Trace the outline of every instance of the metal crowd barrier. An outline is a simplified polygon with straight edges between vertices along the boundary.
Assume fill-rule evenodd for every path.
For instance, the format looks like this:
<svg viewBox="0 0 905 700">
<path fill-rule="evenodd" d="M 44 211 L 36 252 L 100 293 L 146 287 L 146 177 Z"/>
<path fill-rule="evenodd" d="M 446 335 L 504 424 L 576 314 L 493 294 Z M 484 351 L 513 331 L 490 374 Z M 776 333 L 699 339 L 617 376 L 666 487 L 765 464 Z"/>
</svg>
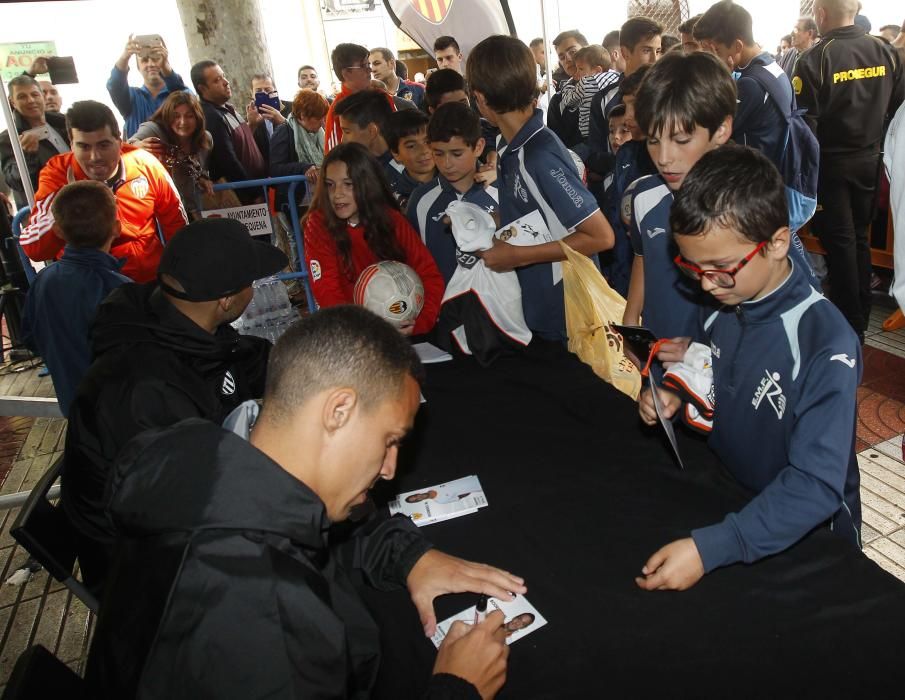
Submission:
<svg viewBox="0 0 905 700">
<path fill-rule="evenodd" d="M 30 208 L 26 206 L 19 210 L 12 219 L 11 225 L 17 251 L 23 267 L 27 279 L 30 285 L 34 281 L 36 273 L 29 258 L 24 252 L 19 244 L 19 240 L 21 232 L 21 223 L 29 214 Z"/>
<path fill-rule="evenodd" d="M 293 230 L 299 262 L 299 271 L 278 274 L 277 279 L 299 279 L 305 291 L 309 312 L 314 313 L 317 308 L 311 289 L 308 271 L 305 263 L 303 242 L 298 211 L 295 197 L 295 193 L 299 183 L 303 183 L 307 189 L 307 179 L 303 174 L 277 177 L 227 183 L 218 183 L 213 186 L 214 191 L 232 190 L 259 187 L 263 190 L 265 202 L 268 200 L 267 191 L 269 187 L 287 184 L 289 185 L 287 197 L 289 204 L 289 215 Z"/>
</svg>

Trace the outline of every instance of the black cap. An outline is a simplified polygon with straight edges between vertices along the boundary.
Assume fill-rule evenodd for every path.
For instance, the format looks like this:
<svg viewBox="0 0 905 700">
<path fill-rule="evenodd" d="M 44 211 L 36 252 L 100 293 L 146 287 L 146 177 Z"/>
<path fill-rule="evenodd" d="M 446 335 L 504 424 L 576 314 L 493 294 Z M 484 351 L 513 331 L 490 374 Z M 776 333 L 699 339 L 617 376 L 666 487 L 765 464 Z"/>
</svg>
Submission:
<svg viewBox="0 0 905 700">
<path fill-rule="evenodd" d="M 274 275 L 288 266 L 288 258 L 284 253 L 267 242 L 255 240 L 241 222 L 225 218 L 209 218 L 196 221 L 180 229 L 165 247 L 158 269 L 158 282 L 163 290 L 174 297 L 195 302 L 211 301 L 234 294 L 251 285 L 254 280 Z M 162 280 L 164 274 L 172 278 L 183 289 L 175 289 Z"/>
</svg>

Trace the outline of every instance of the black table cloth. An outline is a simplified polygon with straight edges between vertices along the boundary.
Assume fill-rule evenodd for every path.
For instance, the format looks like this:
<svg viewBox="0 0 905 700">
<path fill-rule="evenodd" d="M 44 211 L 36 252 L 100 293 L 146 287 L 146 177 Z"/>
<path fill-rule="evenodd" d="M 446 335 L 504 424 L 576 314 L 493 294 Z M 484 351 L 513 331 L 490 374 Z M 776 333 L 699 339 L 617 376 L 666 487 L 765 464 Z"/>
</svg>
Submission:
<svg viewBox="0 0 905 700">
<path fill-rule="evenodd" d="M 469 359 L 428 366 L 423 405 L 414 432 L 403 449 L 397 478 L 376 495 L 384 503 L 391 495 L 477 473 L 490 503 L 477 513 L 426 527 L 425 534 L 444 552 L 493 564 L 525 577 L 529 599 L 549 623 L 511 646 L 509 676 L 500 698 L 675 697 L 905 697 L 905 585 L 826 529 L 819 529 L 786 552 L 751 565 L 741 564 L 714 571 L 686 592 L 645 592 L 633 582 L 648 557 L 658 548 L 741 507 L 750 496 L 730 478 L 699 437 L 678 431 L 686 472 L 677 468 L 661 430 L 641 426 L 635 403 L 606 384 L 560 346 L 534 343 L 524 357 L 500 360 L 485 370 Z M 382 630 L 383 660 L 376 698 L 417 698 L 425 687 L 436 654 L 406 593 L 369 592 L 365 597 Z M 474 604 L 476 595 L 461 594 L 437 600 L 438 621 Z"/>
</svg>

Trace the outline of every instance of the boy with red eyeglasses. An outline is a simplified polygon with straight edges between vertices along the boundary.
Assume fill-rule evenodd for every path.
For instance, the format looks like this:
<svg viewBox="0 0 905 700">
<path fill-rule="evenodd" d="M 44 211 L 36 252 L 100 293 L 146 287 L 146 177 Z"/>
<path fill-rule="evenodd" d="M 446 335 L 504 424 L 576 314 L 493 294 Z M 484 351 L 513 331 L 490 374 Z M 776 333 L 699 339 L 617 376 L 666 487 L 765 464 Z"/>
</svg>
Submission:
<svg viewBox="0 0 905 700">
<path fill-rule="evenodd" d="M 756 494 L 740 511 L 728 514 L 721 522 L 691 530 L 690 536 L 665 545 L 648 559 L 636 584 L 647 590 L 684 590 L 714 569 L 740 562 L 750 563 L 789 548 L 813 530 L 825 527 L 859 547 L 861 518 L 858 465 L 855 454 L 856 392 L 862 369 L 859 339 L 837 308 L 812 287 L 810 273 L 790 251 L 791 237 L 781 175 L 762 153 L 744 146 L 726 146 L 704 155 L 691 170 L 672 204 L 670 222 L 680 254 L 674 263 L 721 306 L 704 318 L 702 336 L 710 346 L 693 343 L 681 363 L 669 367 L 662 384 L 676 389 L 713 420 L 708 444 L 741 485 Z M 685 402 L 678 393 L 657 388 L 665 417 L 672 418 Z M 648 388 L 639 400 L 641 418 L 651 426 L 658 421 Z"/>
</svg>

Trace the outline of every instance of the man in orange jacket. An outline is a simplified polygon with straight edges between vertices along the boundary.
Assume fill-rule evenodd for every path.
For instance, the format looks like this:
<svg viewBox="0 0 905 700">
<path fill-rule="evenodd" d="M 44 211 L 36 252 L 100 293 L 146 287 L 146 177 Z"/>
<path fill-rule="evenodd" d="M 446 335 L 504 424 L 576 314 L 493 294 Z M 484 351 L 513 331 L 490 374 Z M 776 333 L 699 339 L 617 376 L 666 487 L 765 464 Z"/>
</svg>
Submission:
<svg viewBox="0 0 905 700">
<path fill-rule="evenodd" d="M 93 101 L 75 102 L 67 113 L 67 127 L 72 144 L 72 152 L 58 155 L 50 159 L 41 171 L 30 222 L 22 231 L 19 242 L 28 257 L 36 261 L 54 259 L 62 253 L 64 241 L 55 234 L 51 204 L 57 192 L 68 183 L 80 180 L 93 180 L 106 183 L 112 190 L 117 202 L 117 214 L 121 224 L 121 234 L 114 240 L 110 254 L 117 258 L 126 258 L 121 272 L 137 282 L 154 281 L 163 246 L 157 231 L 158 222 L 166 241 L 189 222 L 177 190 L 166 169 L 154 156 L 141 149 L 123 143 L 115 116 L 107 106 Z"/>
</svg>

